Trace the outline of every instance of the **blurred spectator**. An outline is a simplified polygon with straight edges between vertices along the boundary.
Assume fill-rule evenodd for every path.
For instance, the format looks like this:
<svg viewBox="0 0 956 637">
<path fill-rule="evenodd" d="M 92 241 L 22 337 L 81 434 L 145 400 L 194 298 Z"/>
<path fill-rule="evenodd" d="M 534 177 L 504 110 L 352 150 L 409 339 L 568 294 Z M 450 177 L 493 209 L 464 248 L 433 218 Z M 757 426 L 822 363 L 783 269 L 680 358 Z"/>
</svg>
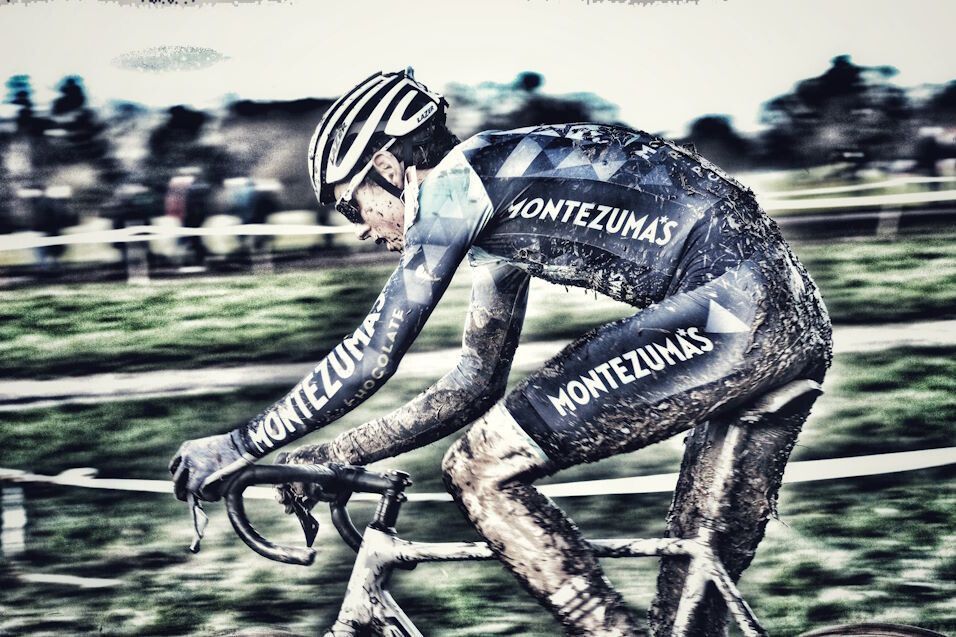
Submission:
<svg viewBox="0 0 956 637">
<path fill-rule="evenodd" d="M 261 224 L 266 223 L 270 215 L 280 210 L 281 183 L 274 179 L 256 179 L 249 177 L 234 177 L 224 180 L 221 197 L 223 213 L 240 218 L 241 224 Z M 263 235 L 255 235 L 250 237 L 244 237 L 244 243 L 251 239 L 251 250 L 258 251 L 264 249 L 271 238 Z"/>
<path fill-rule="evenodd" d="M 251 177 L 234 177 L 226 179 L 223 183 L 224 213 L 230 215 L 238 217 L 243 224 L 252 223 L 253 211 L 255 199 L 255 183 Z"/>
<path fill-rule="evenodd" d="M 114 230 L 134 226 L 149 225 L 153 216 L 158 216 L 163 212 L 158 198 L 155 194 L 141 183 L 132 182 L 119 185 L 105 209 L 106 216 L 112 218 Z M 127 258 L 129 243 L 121 242 L 113 245 L 123 254 L 124 261 Z"/>
<path fill-rule="evenodd" d="M 918 138 L 913 149 L 914 170 L 918 173 L 930 177 L 941 177 L 941 168 L 956 157 L 956 113 L 953 113 L 953 119 L 948 126 L 926 126 L 919 129 Z M 936 191 L 943 187 L 940 183 L 936 182 L 929 186 Z"/>
<path fill-rule="evenodd" d="M 123 184 L 117 188 L 110 206 L 110 215 L 114 220 L 114 227 L 119 228 L 140 225 L 148 225 L 152 217 L 157 216 L 162 212 L 155 194 L 143 184 L 136 182 Z"/>
<path fill-rule="evenodd" d="M 78 222 L 78 217 L 71 209 L 72 189 L 67 186 L 53 186 L 45 189 L 35 186 L 19 190 L 17 196 L 25 207 L 31 219 L 30 230 L 42 233 L 51 237 L 59 236 L 64 228 L 74 225 Z M 45 268 L 51 268 L 62 255 L 66 247 L 62 245 L 40 247 L 36 249 L 37 261 Z"/>
<path fill-rule="evenodd" d="M 179 169 L 169 182 L 164 202 L 164 214 L 178 219 L 183 227 L 194 228 L 201 227 L 206 218 L 208 209 L 210 189 L 209 185 L 202 177 L 200 168 L 195 167 L 185 167 Z M 186 247 L 192 261 L 197 264 L 202 264 L 206 255 L 206 251 L 200 236 L 184 237 L 182 242 Z"/>
<path fill-rule="evenodd" d="M 224 213 L 238 217 L 243 224 L 258 224 L 265 223 L 269 215 L 280 210 L 279 198 L 283 187 L 276 179 L 256 179 L 249 177 L 235 177 L 224 180 L 223 185 Z"/>
<path fill-rule="evenodd" d="M 914 153 L 915 164 L 914 169 L 920 174 L 931 177 L 937 177 L 939 174 L 937 166 L 939 161 L 944 157 L 944 153 L 935 135 L 923 134 L 916 143 Z"/>
</svg>

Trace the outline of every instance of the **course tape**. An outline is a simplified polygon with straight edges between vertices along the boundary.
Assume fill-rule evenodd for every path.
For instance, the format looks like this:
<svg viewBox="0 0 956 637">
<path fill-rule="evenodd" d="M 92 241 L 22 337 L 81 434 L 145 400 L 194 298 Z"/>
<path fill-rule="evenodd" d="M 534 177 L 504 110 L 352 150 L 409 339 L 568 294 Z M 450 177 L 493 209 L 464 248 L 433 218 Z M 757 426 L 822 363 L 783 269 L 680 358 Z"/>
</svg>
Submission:
<svg viewBox="0 0 956 637">
<path fill-rule="evenodd" d="M 882 189 L 916 184 L 939 183 L 956 182 L 956 177 L 904 177 L 876 182 L 861 184 L 836 186 L 785 191 L 779 191 L 764 193 L 760 195 L 762 199 L 796 198 L 800 197 L 847 192 Z"/>
<path fill-rule="evenodd" d="M 20 250 L 61 245 L 101 243 L 124 243 L 143 242 L 172 237 L 207 236 L 272 236 L 348 234 L 355 231 L 349 226 L 330 226 L 299 224 L 242 224 L 232 226 L 192 228 L 188 227 L 140 225 L 118 229 L 86 232 L 65 235 L 47 236 L 0 235 L 0 250 Z"/>
<path fill-rule="evenodd" d="M 917 470 L 956 464 L 956 447 L 941 448 L 819 460 L 793 462 L 788 464 L 783 480 L 784 484 L 880 475 Z M 97 471 L 91 468 L 70 469 L 55 476 L 35 474 L 19 470 L 0 468 L 0 482 L 37 483 L 85 488 L 135 492 L 172 493 L 172 482 L 163 480 L 107 479 L 95 478 Z M 538 488 L 546 495 L 553 497 L 576 497 L 671 492 L 676 484 L 678 473 L 669 473 L 646 476 L 584 481 L 545 485 Z M 451 497 L 446 493 L 407 493 L 408 501 L 427 502 L 451 501 Z M 274 499 L 273 489 L 265 487 L 251 487 L 245 493 L 246 498 L 263 499 Z M 356 494 L 352 500 L 376 501 L 380 498 L 374 494 Z"/>
<path fill-rule="evenodd" d="M 120 229 L 85 232 L 67 235 L 49 236 L 0 235 L 0 250 L 26 250 L 42 247 L 81 244 L 133 243 L 173 237 L 210 236 L 259 236 L 326 235 L 351 233 L 353 229 L 347 226 L 296 225 L 268 224 L 243 224 L 239 225 L 214 227 L 134 226 Z M 834 210 L 832 209 L 879 207 L 956 201 L 956 190 L 918 192 L 849 197 L 835 197 L 811 199 L 791 198 L 776 198 L 773 193 L 760 198 L 762 207 L 766 211 Z M 808 194 L 826 189 L 795 191 L 787 194 Z M 833 221 L 844 220 L 844 215 L 836 214 L 826 218 Z M 785 220 L 784 224 L 798 222 L 796 218 Z M 841 190 L 847 190 L 856 187 L 846 187 Z"/>
<path fill-rule="evenodd" d="M 947 190 L 943 191 L 934 191 L 849 197 L 808 199 L 766 199 L 761 202 L 761 207 L 767 211 L 787 210 L 789 211 L 893 206 L 939 202 L 956 201 L 956 190 Z M 834 219 L 839 220 L 840 216 L 835 214 Z"/>
</svg>

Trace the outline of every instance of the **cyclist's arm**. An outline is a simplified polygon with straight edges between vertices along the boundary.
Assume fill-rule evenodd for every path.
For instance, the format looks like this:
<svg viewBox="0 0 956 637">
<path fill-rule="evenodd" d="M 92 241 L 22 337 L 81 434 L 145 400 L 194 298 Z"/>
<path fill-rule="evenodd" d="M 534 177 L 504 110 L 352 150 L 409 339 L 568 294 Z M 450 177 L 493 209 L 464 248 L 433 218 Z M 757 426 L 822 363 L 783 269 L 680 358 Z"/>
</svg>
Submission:
<svg viewBox="0 0 956 637">
<path fill-rule="evenodd" d="M 418 334 L 448 285 L 462 259 L 492 214 L 492 205 L 478 176 L 460 153 L 452 151 L 422 183 L 419 215 L 408 222 L 401 264 L 391 276 L 371 311 L 358 329 L 338 345 L 286 396 L 247 424 L 233 432 L 233 438 L 249 457 L 256 459 L 339 418 L 376 392 L 395 372 L 401 358 Z"/>
<path fill-rule="evenodd" d="M 366 464 L 426 445 L 447 435 L 478 418 L 503 396 L 522 326 L 527 299 L 529 276 L 523 270 L 503 264 L 493 264 L 475 268 L 470 309 L 466 320 L 461 353 L 457 366 L 416 398 L 387 415 L 340 434 L 324 448 L 329 459 L 348 464 Z"/>
</svg>

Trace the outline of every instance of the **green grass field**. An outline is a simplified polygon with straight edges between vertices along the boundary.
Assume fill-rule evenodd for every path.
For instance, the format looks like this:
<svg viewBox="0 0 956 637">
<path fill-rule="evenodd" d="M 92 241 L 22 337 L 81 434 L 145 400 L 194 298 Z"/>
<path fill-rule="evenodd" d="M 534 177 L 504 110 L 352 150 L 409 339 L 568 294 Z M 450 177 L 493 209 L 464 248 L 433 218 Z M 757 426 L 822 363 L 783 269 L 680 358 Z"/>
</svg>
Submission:
<svg viewBox="0 0 956 637">
<path fill-rule="evenodd" d="M 20 559 L 0 562 L 0 635 L 39 634 L 180 635 L 259 625 L 286 625 L 304 634 L 318 632 L 329 622 L 342 595 L 350 563 L 323 513 L 319 563 L 310 569 L 277 565 L 252 554 L 232 535 L 220 505 L 210 505 L 212 519 L 202 553 L 193 557 L 185 551 L 191 532 L 186 507 L 169 496 L 90 491 L 32 485 L 27 488 L 27 551 Z M 956 473 L 953 467 L 902 474 L 785 486 L 781 496 L 779 522 L 772 522 L 757 559 L 742 581 L 743 590 L 773 635 L 791 635 L 822 624 L 873 619 L 923 625 L 946 633 L 956 631 L 953 535 L 956 511 L 952 486 Z M 222 431 L 222 423 L 239 422 L 287 389 L 274 387 L 225 395 L 89 405 L 0 413 L 0 448 L 4 449 L 3 464 L 49 474 L 77 466 L 96 466 L 104 477 L 166 478 L 165 464 L 182 439 Z M 956 418 L 956 350 L 921 348 L 838 356 L 822 397 L 793 455 L 797 460 L 955 445 L 951 424 Z M 426 634 L 448 636 L 508 634 L 535 636 L 555 635 L 559 630 L 496 563 L 422 567 L 397 579 L 396 594 Z M 660 535 L 669 502 L 667 494 L 562 499 L 572 518 L 591 536 Z M 644 450 L 559 474 L 556 481 L 675 471 L 681 454 L 679 438 Z M 455 506 L 445 503 L 408 504 L 398 530 L 413 539 L 474 538 Z M 607 573 L 641 615 L 653 595 L 655 560 L 606 561 Z M 380 464 L 376 468 L 399 467 L 413 473 L 417 492 L 441 490 L 438 468 L 449 439 Z M 407 400 L 424 386 L 423 381 L 394 383 L 340 422 L 311 436 L 315 442 Z M 287 543 L 299 542 L 297 526 L 272 503 L 256 502 L 249 507 L 254 520 L 268 535 Z M 49 573 L 121 579 L 125 586 L 103 590 L 16 581 L 16 573 Z M 357 505 L 357 516 L 369 512 L 369 505 Z"/>
<path fill-rule="evenodd" d="M 198 635 L 254 625 L 285 625 L 305 634 L 322 632 L 336 612 L 350 567 L 348 550 L 339 545 L 323 511 L 319 563 L 310 569 L 273 564 L 249 552 L 232 534 L 220 505 L 210 505 L 211 523 L 201 555 L 186 553 L 192 530 L 185 506 L 170 496 L 93 491 L 34 485 L 26 487 L 26 553 L 13 559 L 0 559 L 0 635 Z M 155 282 L 145 288 L 118 284 L 55 285 L 5 291 L 0 311 L 0 378 L 45 378 L 109 371 L 117 372 L 316 360 L 362 319 L 391 268 L 367 265 L 361 268 Z M 944 468 L 866 478 L 788 485 L 781 491 L 780 512 L 741 586 L 772 635 L 792 635 L 824 624 L 872 619 L 917 624 L 946 633 L 956 633 L 955 467 Z M 52 474 L 75 467 L 96 467 L 102 477 L 168 479 L 167 462 L 182 440 L 220 432 L 249 418 L 289 389 L 285 387 L 248 387 L 243 392 L 0 412 L 0 466 Z M 912 348 L 839 356 L 793 457 L 806 460 L 956 445 L 956 348 Z M 818 283 L 836 323 L 864 323 L 956 318 L 956 237 L 936 236 L 885 242 L 848 240 L 796 248 Z M 501 635 L 553 636 L 561 631 L 496 563 L 426 566 L 397 578 L 395 592 L 426 634 L 446 636 Z M 523 337 L 524 341 L 566 338 L 633 311 L 621 304 L 548 285 L 534 285 Z M 650 536 L 662 533 L 670 496 L 653 494 L 561 500 L 573 519 L 591 536 Z M 674 472 L 683 449 L 678 437 L 642 451 L 562 472 L 552 482 Z M 445 503 L 409 503 L 398 530 L 413 539 L 475 538 L 455 506 Z M 458 344 L 471 280 L 464 272 L 457 277 L 412 351 L 451 347 Z M 399 375 L 359 409 L 308 439 L 317 442 L 404 403 L 428 384 Z M 640 615 L 653 597 L 655 560 L 606 561 L 608 574 Z M 452 437 L 376 466 L 410 471 L 422 493 L 442 490 L 438 465 Z M 272 503 L 256 501 L 248 507 L 257 525 L 283 543 L 300 542 L 298 527 Z M 120 579 L 124 585 L 104 590 L 29 581 L 21 577 L 38 574 Z M 359 518 L 370 506 L 356 505 Z"/>
<path fill-rule="evenodd" d="M 128 372 L 166 368 L 188 368 L 273 361 L 309 361 L 316 360 L 361 322 L 392 268 L 385 266 L 362 266 L 255 276 L 156 281 L 144 288 L 120 283 L 55 285 L 7 291 L 0 312 L 0 378 L 41 378 L 102 372 Z M 849 240 L 797 247 L 797 251 L 820 286 L 835 323 L 867 323 L 956 317 L 956 237 L 942 236 L 886 242 Z M 602 297 L 585 299 L 585 292 L 535 283 L 523 336 L 525 340 L 571 338 L 588 328 L 630 313 L 630 308 Z M 471 279 L 465 271 L 460 272 L 414 347 L 418 350 L 455 346 L 459 342 Z"/>
</svg>

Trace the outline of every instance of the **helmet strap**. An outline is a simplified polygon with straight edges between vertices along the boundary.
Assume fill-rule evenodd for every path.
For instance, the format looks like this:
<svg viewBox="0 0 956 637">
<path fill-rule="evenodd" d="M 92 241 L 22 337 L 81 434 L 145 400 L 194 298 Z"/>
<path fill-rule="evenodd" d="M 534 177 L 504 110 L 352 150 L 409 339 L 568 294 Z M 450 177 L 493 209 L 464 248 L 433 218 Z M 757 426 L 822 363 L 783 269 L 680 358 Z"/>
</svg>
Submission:
<svg viewBox="0 0 956 637">
<path fill-rule="evenodd" d="M 403 166 L 413 166 L 413 160 L 415 141 L 409 135 L 404 138 L 396 138 L 397 144 L 396 148 L 391 149 L 392 154 L 401 162 Z M 404 203 L 404 190 L 393 185 L 373 167 L 368 176 L 378 185 Z"/>
<path fill-rule="evenodd" d="M 369 177 L 378 185 L 392 195 L 401 200 L 404 190 L 396 186 L 389 181 L 383 176 L 373 167 L 369 173 Z"/>
</svg>

